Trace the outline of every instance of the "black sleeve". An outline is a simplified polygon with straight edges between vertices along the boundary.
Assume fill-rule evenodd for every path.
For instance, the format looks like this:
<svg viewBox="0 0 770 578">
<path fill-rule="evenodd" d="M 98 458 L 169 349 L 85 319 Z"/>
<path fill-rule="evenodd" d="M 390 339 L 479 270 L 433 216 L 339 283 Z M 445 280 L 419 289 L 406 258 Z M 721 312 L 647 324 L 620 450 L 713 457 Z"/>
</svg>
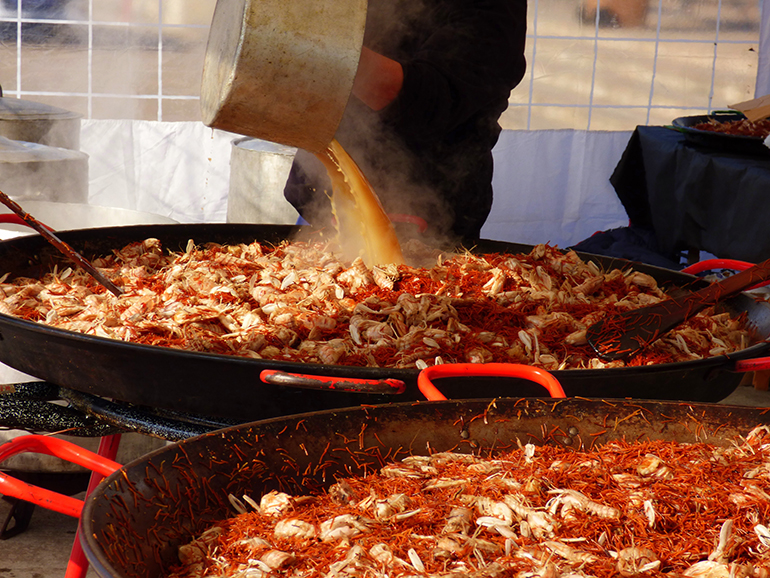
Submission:
<svg viewBox="0 0 770 578">
<path fill-rule="evenodd" d="M 401 62 L 404 72 L 404 83 L 400 94 L 383 112 L 384 119 L 408 139 L 425 142 L 443 138 L 456 128 L 489 108 L 495 109 L 490 115 L 497 117 L 504 109 L 511 90 L 522 79 L 526 66 L 524 55 L 526 35 L 526 0 L 463 0 L 453 2 L 438 15 L 439 23 L 436 29 L 428 34 L 411 58 Z"/>
</svg>

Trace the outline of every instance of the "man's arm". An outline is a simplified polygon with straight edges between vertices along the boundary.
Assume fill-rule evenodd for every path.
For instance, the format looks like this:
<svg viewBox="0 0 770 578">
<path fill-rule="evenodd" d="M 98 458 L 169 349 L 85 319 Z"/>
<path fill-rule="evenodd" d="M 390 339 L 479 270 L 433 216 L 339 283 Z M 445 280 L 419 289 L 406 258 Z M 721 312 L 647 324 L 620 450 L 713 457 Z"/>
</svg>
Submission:
<svg viewBox="0 0 770 578">
<path fill-rule="evenodd" d="M 378 111 L 384 108 L 394 100 L 399 93 L 403 84 L 403 70 L 400 63 L 377 53 L 368 48 L 363 47 L 352 91 L 354 95 L 373 110 Z"/>
</svg>

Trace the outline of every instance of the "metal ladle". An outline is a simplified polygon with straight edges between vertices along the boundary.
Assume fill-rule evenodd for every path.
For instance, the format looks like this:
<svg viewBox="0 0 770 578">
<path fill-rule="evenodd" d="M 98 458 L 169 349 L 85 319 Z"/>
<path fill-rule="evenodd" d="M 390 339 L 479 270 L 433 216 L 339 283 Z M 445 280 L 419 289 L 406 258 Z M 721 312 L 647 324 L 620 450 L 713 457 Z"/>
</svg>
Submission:
<svg viewBox="0 0 770 578">
<path fill-rule="evenodd" d="M 0 190 L 0 201 L 12 211 L 29 226 L 35 230 L 57 249 L 68 258 L 80 266 L 96 280 L 101 285 L 117 297 L 120 297 L 124 292 L 119 288 L 101 273 L 87 260 L 66 243 L 60 239 L 46 226 L 24 210 L 19 204 L 14 201 Z"/>
</svg>

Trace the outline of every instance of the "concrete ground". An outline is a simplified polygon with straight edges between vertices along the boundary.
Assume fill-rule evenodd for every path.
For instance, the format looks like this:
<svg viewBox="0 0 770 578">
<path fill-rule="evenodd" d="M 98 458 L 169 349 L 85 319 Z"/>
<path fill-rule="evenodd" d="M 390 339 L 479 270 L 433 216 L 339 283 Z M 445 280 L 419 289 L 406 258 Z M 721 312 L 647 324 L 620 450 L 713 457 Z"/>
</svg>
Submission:
<svg viewBox="0 0 770 578">
<path fill-rule="evenodd" d="M 9 539 L 0 541 L 0 578 L 55 578 L 64 577 L 77 526 L 77 520 L 39 507 L 34 510 L 29 527 L 22 533 Z M 739 386 L 735 392 L 721 403 L 741 406 L 770 407 L 770 392 L 756 389 L 750 385 Z M 0 523 L 5 520 L 10 510 L 10 505 L 7 501 L 0 499 Z M 94 578 L 98 576 L 93 570 L 89 570 L 86 578 Z M 83 494 L 75 496 L 82 498 Z"/>
<path fill-rule="evenodd" d="M 6 540 L 0 541 L 0 578 L 64 578 L 77 527 L 77 519 L 40 508 L 35 508 L 29 527 L 22 533 Z M 4 500 L 0 500 L 0 519 L 5 520 L 10 510 L 10 504 Z M 87 578 L 93 578 L 98 575 L 90 569 L 87 574 Z"/>
<path fill-rule="evenodd" d="M 0 578 L 51 578 L 64 577 L 77 528 L 77 519 L 36 506 L 32 507 L 32 517 L 26 517 L 17 509 L 13 519 L 9 518 L 13 504 L 0 496 L 0 535 L 7 539 L 0 539 Z M 10 457 L 3 464 L 26 482 L 83 500 L 86 493 L 80 490 L 86 487 L 89 475 L 84 469 L 63 462 L 58 458 L 28 453 Z M 137 434 L 124 434 L 122 438 L 116 462 L 126 463 L 144 455 L 168 443 L 163 440 Z M 92 451 L 97 451 L 99 438 L 77 438 L 70 436 L 57 436 Z M 0 430 L 0 444 L 24 433 L 14 430 L 10 432 Z M 26 529 L 20 528 L 18 521 L 28 520 L 29 524 Z M 97 575 L 90 570 L 86 578 L 93 578 Z M 14 529 L 21 530 L 18 534 L 12 535 Z M 18 472 L 38 472 L 30 475 Z"/>
</svg>

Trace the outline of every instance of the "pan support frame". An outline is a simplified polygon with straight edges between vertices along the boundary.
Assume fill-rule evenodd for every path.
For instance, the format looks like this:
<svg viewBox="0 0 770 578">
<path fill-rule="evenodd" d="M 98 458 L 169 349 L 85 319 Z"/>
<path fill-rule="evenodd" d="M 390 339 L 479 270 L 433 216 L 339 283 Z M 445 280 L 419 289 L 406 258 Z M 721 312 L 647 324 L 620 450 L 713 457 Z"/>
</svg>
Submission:
<svg viewBox="0 0 770 578">
<path fill-rule="evenodd" d="M 133 405 L 88 394 L 41 381 L 0 385 L 0 429 L 22 430 L 31 433 L 63 433 L 78 437 L 101 437 L 131 432 L 171 441 L 178 441 L 241 423 L 237 421 Z M 66 475 L 13 472 L 14 476 L 24 481 L 62 493 L 72 495 L 84 489 L 88 481 L 88 473 Z M 29 524 L 35 505 L 10 497 L 2 497 L 12 505 L 5 520 L 0 520 L 0 540 L 7 540 L 25 531 Z"/>
</svg>

